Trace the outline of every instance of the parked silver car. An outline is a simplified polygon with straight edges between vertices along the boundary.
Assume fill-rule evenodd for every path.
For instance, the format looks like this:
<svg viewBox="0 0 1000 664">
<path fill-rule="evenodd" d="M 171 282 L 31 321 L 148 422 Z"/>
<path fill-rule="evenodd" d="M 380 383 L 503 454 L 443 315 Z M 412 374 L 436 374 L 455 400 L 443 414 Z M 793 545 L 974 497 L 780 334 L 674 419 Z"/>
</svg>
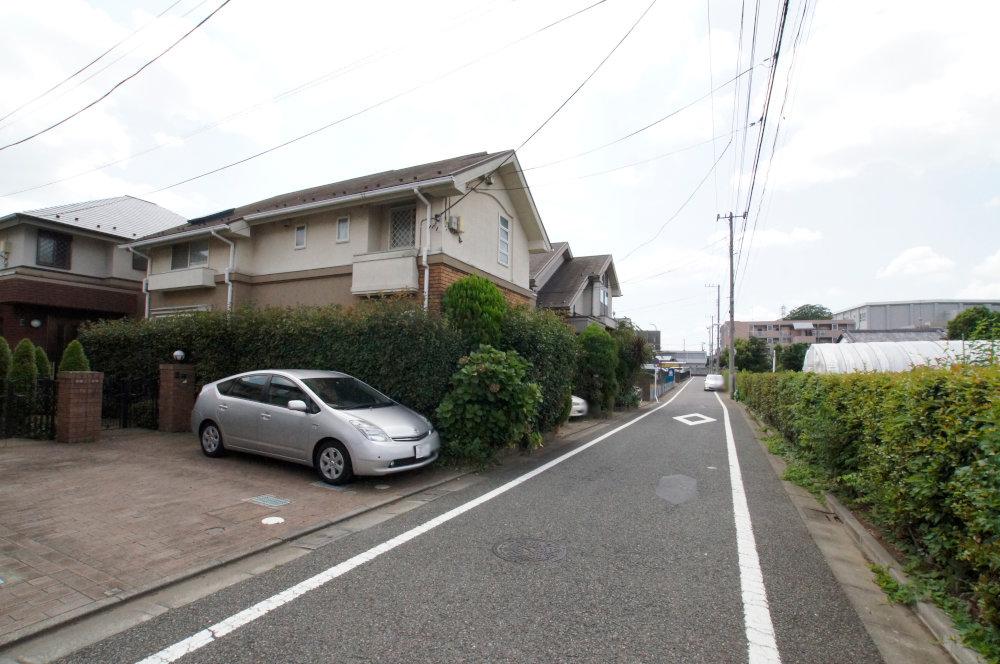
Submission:
<svg viewBox="0 0 1000 664">
<path fill-rule="evenodd" d="M 588 403 L 583 398 L 573 395 L 571 397 L 571 404 L 570 417 L 581 417 L 587 415 L 588 411 Z"/>
<path fill-rule="evenodd" d="M 255 453 L 308 465 L 315 468 L 320 478 L 329 484 L 345 484 L 356 475 L 384 475 L 429 465 L 439 456 L 440 437 L 427 419 L 350 375 L 329 371 L 297 370 L 262 370 L 240 374 L 205 385 L 197 398 L 191 420 L 192 431 L 198 432 L 203 452 L 209 457 L 219 457 L 228 449 Z"/>
<path fill-rule="evenodd" d="M 725 384 L 723 376 L 720 374 L 709 374 L 705 376 L 704 387 L 704 391 L 717 391 L 724 390 Z"/>
</svg>

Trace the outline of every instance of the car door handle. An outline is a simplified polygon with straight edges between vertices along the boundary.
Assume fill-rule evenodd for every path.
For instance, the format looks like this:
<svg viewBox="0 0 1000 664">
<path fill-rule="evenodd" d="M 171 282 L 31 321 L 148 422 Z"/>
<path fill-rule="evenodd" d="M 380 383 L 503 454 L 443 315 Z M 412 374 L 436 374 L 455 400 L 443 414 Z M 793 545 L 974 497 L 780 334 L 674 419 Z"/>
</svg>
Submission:
<svg viewBox="0 0 1000 664">
<path fill-rule="evenodd" d="M 218 410 L 223 411 L 227 410 L 229 406 L 225 405 L 218 405 Z"/>
<path fill-rule="evenodd" d="M 271 414 L 269 413 L 261 413 L 261 419 L 264 420 L 270 420 L 271 418 Z"/>
</svg>

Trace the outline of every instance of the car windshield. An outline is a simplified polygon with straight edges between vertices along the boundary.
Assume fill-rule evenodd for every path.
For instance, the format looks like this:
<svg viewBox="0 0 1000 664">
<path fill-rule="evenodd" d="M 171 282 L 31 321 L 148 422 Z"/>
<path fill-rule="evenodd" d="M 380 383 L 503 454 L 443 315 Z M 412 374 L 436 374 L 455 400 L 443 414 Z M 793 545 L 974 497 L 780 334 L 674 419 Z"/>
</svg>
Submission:
<svg viewBox="0 0 1000 664">
<path fill-rule="evenodd" d="M 303 378 L 303 382 L 321 399 L 332 408 L 341 409 L 377 408 L 394 405 L 395 402 L 368 385 L 352 377 Z"/>
</svg>

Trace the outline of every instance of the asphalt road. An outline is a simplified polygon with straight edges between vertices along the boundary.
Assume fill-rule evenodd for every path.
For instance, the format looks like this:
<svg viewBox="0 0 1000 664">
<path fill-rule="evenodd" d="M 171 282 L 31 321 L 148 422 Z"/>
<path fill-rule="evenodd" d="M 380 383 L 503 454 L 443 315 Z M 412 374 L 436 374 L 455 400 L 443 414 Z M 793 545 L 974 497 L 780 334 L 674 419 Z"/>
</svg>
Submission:
<svg viewBox="0 0 1000 664">
<path fill-rule="evenodd" d="M 305 593 L 179 658 L 180 662 L 512 662 L 748 662 L 748 646 L 722 405 L 695 380 L 670 404 L 562 462 Z M 729 410 L 777 647 L 782 663 L 880 663 L 879 654 L 820 554 L 738 409 Z M 485 481 L 331 544 L 267 574 L 226 589 L 73 654 L 65 662 L 137 662 L 320 573 L 501 486 L 525 471 L 491 473 Z M 716 421 L 689 426 L 673 417 L 700 412 Z"/>
</svg>

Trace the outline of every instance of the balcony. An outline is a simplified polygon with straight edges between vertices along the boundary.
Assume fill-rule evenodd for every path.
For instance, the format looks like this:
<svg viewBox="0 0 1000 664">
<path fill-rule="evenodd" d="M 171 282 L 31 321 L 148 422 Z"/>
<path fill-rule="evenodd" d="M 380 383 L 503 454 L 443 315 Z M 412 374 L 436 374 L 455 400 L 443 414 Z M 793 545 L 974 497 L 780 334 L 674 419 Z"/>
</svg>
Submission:
<svg viewBox="0 0 1000 664">
<path fill-rule="evenodd" d="M 385 251 L 354 255 L 351 292 L 355 295 L 370 295 L 385 293 L 417 291 L 418 287 L 417 249 L 406 249 Z"/>
<path fill-rule="evenodd" d="M 167 291 L 215 287 L 216 269 L 204 267 L 198 267 L 153 274 L 148 277 L 148 291 Z"/>
</svg>

